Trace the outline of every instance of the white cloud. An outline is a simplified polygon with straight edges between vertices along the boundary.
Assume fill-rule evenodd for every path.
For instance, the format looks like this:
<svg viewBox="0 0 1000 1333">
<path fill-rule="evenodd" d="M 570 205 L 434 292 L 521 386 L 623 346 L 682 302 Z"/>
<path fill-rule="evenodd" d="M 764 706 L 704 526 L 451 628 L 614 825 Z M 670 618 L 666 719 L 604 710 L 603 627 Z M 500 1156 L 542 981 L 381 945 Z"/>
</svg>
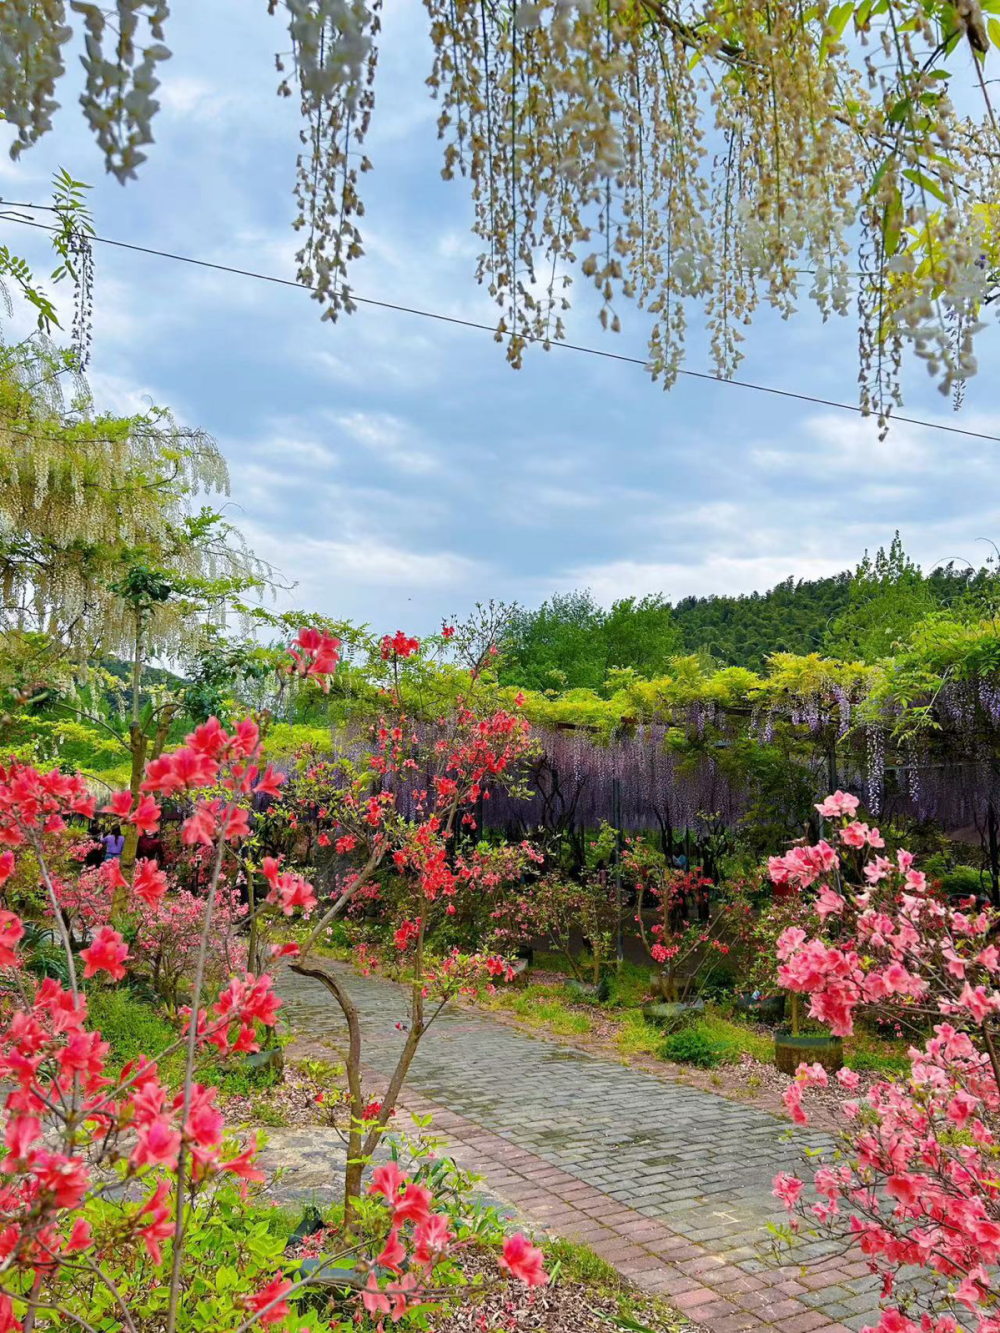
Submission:
<svg viewBox="0 0 1000 1333">
<path fill-rule="evenodd" d="M 689 595 L 734 594 L 769 588 L 791 575 L 804 579 L 819 578 L 838 572 L 854 561 L 847 552 L 839 559 L 831 555 L 808 555 L 801 553 L 784 556 L 729 556 L 721 554 L 710 555 L 701 560 L 666 562 L 661 563 L 630 559 L 601 564 L 578 566 L 568 571 L 555 585 L 561 592 L 588 586 L 600 603 L 607 604 L 620 597 L 662 592 L 670 601 Z"/>
<path fill-rule="evenodd" d="M 478 588 L 488 586 L 492 571 L 485 562 L 448 550 L 414 550 L 370 535 L 365 541 L 300 535 L 283 541 L 270 525 L 265 529 L 252 522 L 240 524 L 254 552 L 279 570 L 284 580 L 295 583 L 294 591 L 280 595 L 278 603 L 288 606 L 303 606 L 334 615 L 355 614 L 359 619 L 368 616 L 388 597 L 397 608 L 405 597 L 421 601 L 428 593 L 441 602 L 451 596 L 466 598 Z"/>
<path fill-rule="evenodd" d="M 194 117 L 217 119 L 223 113 L 235 109 L 238 99 L 232 92 L 224 91 L 217 85 L 196 76 L 174 75 L 164 79 L 157 95 L 164 111 L 178 118 Z"/>
<path fill-rule="evenodd" d="M 91 368 L 86 375 L 90 386 L 95 407 L 98 412 L 108 412 L 120 416 L 128 416 L 147 412 L 151 406 L 162 406 L 167 401 L 161 392 L 126 375 Z M 176 419 L 181 419 L 175 404 L 170 404 Z"/>
<path fill-rule="evenodd" d="M 401 472 L 418 475 L 436 472 L 441 466 L 440 459 L 420 441 L 420 436 L 408 423 L 389 413 L 356 411 L 334 417 L 335 424 L 355 441 Z"/>
</svg>

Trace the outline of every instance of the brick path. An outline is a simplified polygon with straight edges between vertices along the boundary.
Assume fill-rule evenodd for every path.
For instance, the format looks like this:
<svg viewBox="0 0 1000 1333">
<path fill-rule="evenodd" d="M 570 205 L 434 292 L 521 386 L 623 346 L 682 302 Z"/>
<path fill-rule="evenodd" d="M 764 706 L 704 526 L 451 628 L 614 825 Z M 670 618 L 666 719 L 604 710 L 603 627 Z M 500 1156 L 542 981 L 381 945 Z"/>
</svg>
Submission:
<svg viewBox="0 0 1000 1333">
<path fill-rule="evenodd" d="M 826 1135 L 791 1128 L 763 1111 L 562 1046 L 459 1009 L 446 1009 L 421 1043 L 404 1096 L 408 1109 L 434 1112 L 434 1130 L 444 1133 L 458 1162 L 483 1174 L 490 1193 L 510 1202 L 530 1221 L 554 1234 L 583 1241 L 643 1288 L 663 1295 L 690 1319 L 715 1333 L 738 1333 L 778 1326 L 786 1333 L 844 1333 L 877 1322 L 877 1287 L 862 1261 L 833 1254 L 815 1241 L 796 1247 L 796 1264 L 777 1267 L 766 1256 L 769 1223 L 786 1220 L 770 1191 L 774 1173 L 801 1166 L 801 1149 L 828 1146 Z M 350 976 L 350 985 L 363 1016 L 365 1064 L 375 1076 L 388 1074 L 403 1036 L 395 1023 L 405 1018 L 405 998 L 392 983 Z M 297 1037 L 321 1041 L 339 1033 L 329 998 L 316 983 L 285 973 L 280 988 Z"/>
</svg>

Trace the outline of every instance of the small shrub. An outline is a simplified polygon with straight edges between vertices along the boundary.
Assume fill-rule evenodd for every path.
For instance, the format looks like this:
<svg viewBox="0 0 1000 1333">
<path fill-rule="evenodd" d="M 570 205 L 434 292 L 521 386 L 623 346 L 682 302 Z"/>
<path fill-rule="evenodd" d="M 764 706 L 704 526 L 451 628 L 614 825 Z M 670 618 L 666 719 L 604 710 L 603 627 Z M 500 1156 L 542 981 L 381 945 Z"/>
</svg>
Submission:
<svg viewBox="0 0 1000 1333">
<path fill-rule="evenodd" d="M 965 865 L 958 865 L 940 876 L 942 890 L 947 896 L 962 898 L 980 896 L 984 891 L 984 886 L 979 871 L 973 867 Z"/>
<path fill-rule="evenodd" d="M 661 1044 L 660 1051 L 664 1058 L 675 1062 L 689 1064 L 702 1068 L 712 1068 L 724 1063 L 732 1062 L 738 1056 L 738 1048 L 734 1042 L 717 1037 L 710 1028 L 701 1023 L 695 1023 L 670 1034 Z"/>
</svg>

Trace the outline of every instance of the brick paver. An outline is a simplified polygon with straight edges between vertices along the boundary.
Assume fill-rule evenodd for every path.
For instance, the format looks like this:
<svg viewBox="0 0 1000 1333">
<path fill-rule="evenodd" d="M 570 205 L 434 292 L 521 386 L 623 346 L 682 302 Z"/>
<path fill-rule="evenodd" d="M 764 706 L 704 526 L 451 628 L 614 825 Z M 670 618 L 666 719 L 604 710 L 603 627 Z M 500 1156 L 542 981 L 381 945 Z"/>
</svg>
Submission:
<svg viewBox="0 0 1000 1333">
<path fill-rule="evenodd" d="M 793 1129 L 763 1111 L 562 1046 L 458 1008 L 447 1008 L 422 1041 L 407 1086 L 407 1108 L 434 1113 L 434 1129 L 444 1134 L 457 1161 L 484 1174 L 489 1189 L 543 1230 L 585 1242 L 643 1288 L 663 1295 L 691 1321 L 715 1333 L 736 1333 L 778 1325 L 789 1333 L 837 1333 L 877 1322 L 877 1283 L 852 1256 L 842 1257 L 818 1241 L 796 1247 L 796 1263 L 777 1266 L 768 1254 L 768 1224 L 787 1217 L 770 1193 L 776 1171 L 800 1168 L 803 1148 L 826 1148 L 831 1141 L 822 1133 Z M 405 1019 L 405 996 L 391 982 L 350 976 L 350 986 L 363 1016 L 365 1064 L 376 1077 L 389 1074 L 403 1036 L 396 1023 Z M 288 1018 L 302 1039 L 336 1037 L 340 1027 L 328 996 L 315 983 L 286 972 L 280 985 Z"/>
</svg>

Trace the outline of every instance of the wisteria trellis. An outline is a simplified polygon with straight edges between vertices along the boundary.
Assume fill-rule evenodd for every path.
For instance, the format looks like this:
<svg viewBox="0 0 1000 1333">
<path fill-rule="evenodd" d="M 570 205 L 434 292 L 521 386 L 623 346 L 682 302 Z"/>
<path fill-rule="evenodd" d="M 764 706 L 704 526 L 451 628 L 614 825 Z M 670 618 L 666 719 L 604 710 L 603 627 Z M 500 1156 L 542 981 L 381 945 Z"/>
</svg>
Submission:
<svg viewBox="0 0 1000 1333">
<path fill-rule="evenodd" d="M 1000 811 L 1000 682 L 982 679 L 949 682 L 933 701 L 937 729 L 895 741 L 893 713 L 866 717 L 859 701 L 842 688 L 768 708 L 728 708 L 712 703 L 689 703 L 672 722 L 631 720 L 609 737 L 583 725 L 535 726 L 539 753 L 527 773 L 530 797 L 492 791 L 481 804 L 480 817 L 485 828 L 593 828 L 618 816 L 623 831 L 701 829 L 708 817 L 732 830 L 750 813 L 760 794 L 753 778 L 729 757 L 738 741 L 773 744 L 780 731 L 795 743 L 795 759 L 808 775 L 808 785 L 818 799 L 831 779 L 860 796 L 871 814 L 885 821 L 903 817 L 934 821 L 947 830 L 985 826 L 990 807 Z M 811 812 L 805 808 L 786 812 L 791 826 Z M 411 792 L 399 792 L 403 813 L 410 809 Z M 366 748 L 361 732 L 355 746 L 359 759 Z M 421 775 L 413 775 L 413 790 L 421 786 Z"/>
</svg>

